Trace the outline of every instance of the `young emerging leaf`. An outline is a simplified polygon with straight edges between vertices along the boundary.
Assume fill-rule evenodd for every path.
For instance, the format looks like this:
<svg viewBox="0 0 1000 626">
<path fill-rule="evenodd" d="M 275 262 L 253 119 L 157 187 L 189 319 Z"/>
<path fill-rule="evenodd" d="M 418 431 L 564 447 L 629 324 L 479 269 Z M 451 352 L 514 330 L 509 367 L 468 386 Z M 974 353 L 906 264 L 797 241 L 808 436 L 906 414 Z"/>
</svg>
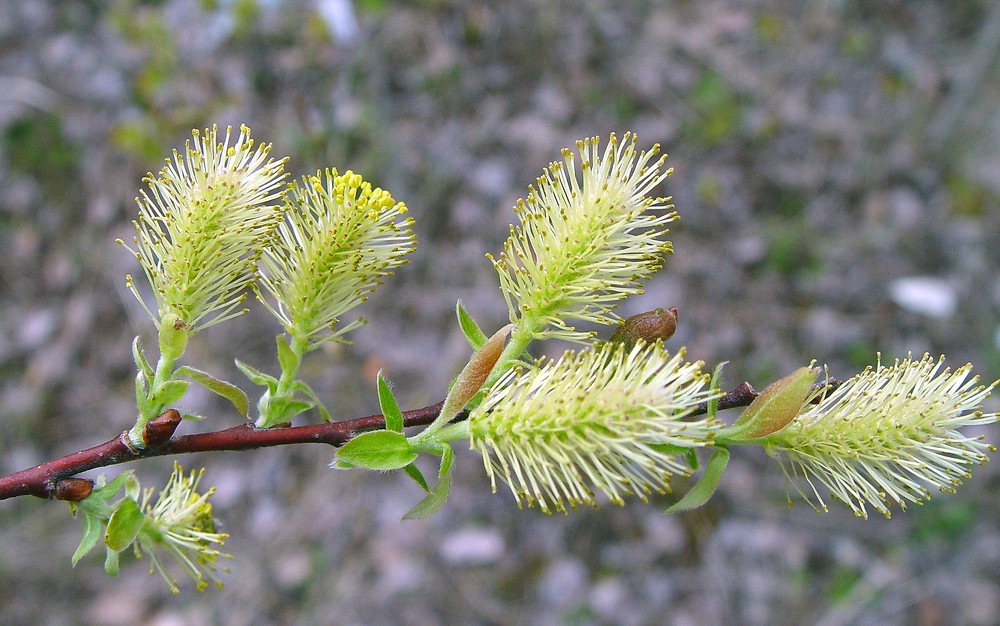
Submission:
<svg viewBox="0 0 1000 626">
<path fill-rule="evenodd" d="M 426 492 L 430 491 L 426 480 L 420 470 L 412 463 L 403 468 L 403 471 L 421 487 Z"/>
<path fill-rule="evenodd" d="M 267 386 L 272 393 L 276 390 L 278 381 L 277 379 L 236 358 L 235 364 L 250 381 L 257 385 Z"/>
<path fill-rule="evenodd" d="M 297 379 L 292 387 L 293 391 L 298 391 L 307 396 L 313 403 L 319 412 L 324 423 L 325 422 L 330 422 L 330 416 L 327 410 L 311 387 L 303 381 Z"/>
<path fill-rule="evenodd" d="M 217 378 L 207 372 L 188 366 L 180 367 L 174 374 L 178 376 L 184 376 L 214 393 L 230 401 L 242 417 L 246 418 L 248 410 L 248 399 L 246 393 L 238 387 L 230 383 Z"/>
<path fill-rule="evenodd" d="M 169 380 L 160 385 L 156 392 L 156 398 L 157 402 L 165 406 L 172 404 L 179 400 L 184 394 L 188 387 L 189 382 L 180 380 Z"/>
<path fill-rule="evenodd" d="M 719 435 L 720 441 L 723 437 L 730 439 L 751 440 L 766 436 L 781 430 L 798 415 L 813 386 L 818 368 L 802 367 L 791 374 L 771 384 L 753 400 L 731 427 Z"/>
<path fill-rule="evenodd" d="M 71 558 L 71 562 L 73 567 L 87 554 L 93 549 L 100 537 L 101 525 L 100 520 L 94 515 L 88 512 L 84 512 L 83 516 L 83 536 L 78 547 Z"/>
<path fill-rule="evenodd" d="M 441 461 L 438 473 L 439 481 L 432 490 L 405 515 L 402 519 L 419 519 L 427 517 L 437 512 L 446 502 L 450 492 L 451 478 L 451 470 L 454 458 L 453 449 L 445 443 L 441 449 Z M 428 491 L 425 481 L 423 487 Z M 412 465 L 405 469 L 413 468 L 417 469 Z M 424 480 L 421 474 L 420 479 Z"/>
<path fill-rule="evenodd" d="M 486 336 L 475 321 L 469 315 L 459 300 L 456 305 L 456 313 L 460 327 L 466 339 L 474 351 L 480 349 L 487 340 Z"/>
<path fill-rule="evenodd" d="M 727 360 L 719 363 L 713 371 L 710 383 L 710 390 L 717 391 L 720 389 L 722 372 L 724 368 L 729 362 Z M 708 400 L 707 405 L 707 415 L 710 419 L 716 417 L 718 406 L 719 393 Z"/>
<path fill-rule="evenodd" d="M 417 458 L 417 454 L 412 452 L 405 436 L 400 433 L 384 430 L 363 433 L 353 438 L 337 451 L 336 457 L 333 466 L 338 468 L 357 467 L 375 470 L 389 470 L 402 469 L 411 463 Z"/>
<path fill-rule="evenodd" d="M 144 517 L 137 503 L 130 498 L 123 498 L 118 505 L 108 521 L 104 541 L 109 549 L 118 552 L 122 551 L 132 544 L 138 535 L 144 523 Z"/>
<path fill-rule="evenodd" d="M 86 502 L 93 500 L 105 503 L 109 502 L 125 484 L 127 479 L 133 476 L 133 470 L 122 471 L 109 482 L 105 483 L 105 478 L 103 474 L 98 477 L 94 490 L 91 493 Z"/>
<path fill-rule="evenodd" d="M 443 507 L 450 493 L 451 479 L 451 472 L 446 472 L 438 481 L 432 490 L 408 512 L 402 518 L 406 520 L 421 519 L 431 516 Z"/>
<path fill-rule="evenodd" d="M 297 372 L 300 359 L 295 354 L 282 335 L 278 335 L 276 338 L 277 354 L 280 366 L 283 372 Z"/>
<path fill-rule="evenodd" d="M 388 384 L 382 375 L 381 369 L 377 375 L 377 391 L 379 404 L 385 420 L 386 430 L 401 433 L 403 428 L 403 416 Z"/>
<path fill-rule="evenodd" d="M 705 470 L 698 482 L 677 502 L 666 509 L 665 513 L 669 514 L 698 508 L 707 502 L 714 493 L 722 474 L 728 463 L 730 456 L 728 448 L 721 446 L 716 446 L 706 465 Z"/>
<path fill-rule="evenodd" d="M 108 576 L 117 576 L 119 569 L 119 552 L 108 547 L 106 550 L 105 571 Z"/>
<path fill-rule="evenodd" d="M 147 380 L 151 380 L 154 376 L 155 373 L 153 369 L 146 358 L 141 346 L 139 336 L 136 336 L 132 343 L 132 349 L 133 359 L 138 371 L 145 375 Z"/>
</svg>

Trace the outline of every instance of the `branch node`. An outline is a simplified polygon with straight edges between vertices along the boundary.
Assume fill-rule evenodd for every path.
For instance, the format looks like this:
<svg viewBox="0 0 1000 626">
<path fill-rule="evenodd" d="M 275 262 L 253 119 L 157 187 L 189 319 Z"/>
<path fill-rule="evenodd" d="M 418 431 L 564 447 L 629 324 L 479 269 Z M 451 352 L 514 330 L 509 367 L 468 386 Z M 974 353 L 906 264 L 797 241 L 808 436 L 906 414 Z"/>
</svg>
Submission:
<svg viewBox="0 0 1000 626">
<path fill-rule="evenodd" d="M 118 439 L 124 446 L 129 452 L 133 456 L 138 457 L 143 452 L 141 450 L 131 443 L 129 436 L 129 430 L 127 429 L 119 435 Z"/>
</svg>

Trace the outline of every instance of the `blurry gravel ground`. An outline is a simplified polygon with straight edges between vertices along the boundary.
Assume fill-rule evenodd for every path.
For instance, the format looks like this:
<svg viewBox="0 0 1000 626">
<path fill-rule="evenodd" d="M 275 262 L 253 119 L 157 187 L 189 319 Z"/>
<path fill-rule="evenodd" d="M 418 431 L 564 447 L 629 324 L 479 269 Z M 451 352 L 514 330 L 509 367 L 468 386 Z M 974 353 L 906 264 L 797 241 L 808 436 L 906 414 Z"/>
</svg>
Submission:
<svg viewBox="0 0 1000 626">
<path fill-rule="evenodd" d="M 624 316 L 665 304 L 680 306 L 682 326 L 673 342 L 711 365 L 729 358 L 726 382 L 762 385 L 815 357 L 842 379 L 883 355 L 946 353 L 953 365 L 972 361 L 986 380 L 1000 377 L 1000 113 L 1000 5 L 983 1 L 516 2 L 335 0 L 49 2 L 1 0 L 0 22 L 0 471 L 10 472 L 108 439 L 128 425 L 133 414 L 129 342 L 136 333 L 151 341 L 151 327 L 122 283 L 138 267 L 113 239 L 130 237 L 139 180 L 196 127 L 246 123 L 301 175 L 329 165 L 356 170 L 408 203 L 417 223 L 418 253 L 363 309 L 371 324 L 354 334 L 354 346 L 310 357 L 308 377 L 337 416 L 375 413 L 374 372 L 383 367 L 408 408 L 435 402 L 468 353 L 451 313 L 459 297 L 486 328 L 502 325 L 506 313 L 484 252 L 500 249 L 516 198 L 577 137 L 635 130 L 644 146 L 659 141 L 676 170 L 666 185 L 682 217 L 673 232 L 676 252 L 643 296 L 622 306 Z M 757 450 L 739 450 L 711 505 L 687 515 L 663 517 L 668 498 L 553 517 L 516 509 L 508 493 L 491 494 L 477 457 L 459 454 L 456 490 L 444 511 L 428 521 L 399 521 L 421 494 L 403 478 L 328 471 L 330 449 L 303 447 L 180 459 L 187 467 L 204 464 L 234 560 L 224 589 L 170 596 L 163 582 L 132 562 L 119 579 L 107 578 L 96 554 L 69 568 L 81 528 L 61 504 L 25 499 L 0 503 L 0 624 L 770 624 L 1000 624 L 1000 490 L 996 463 L 981 469 L 958 493 L 888 519 L 856 520 L 842 507 L 818 516 L 800 502 L 788 510 L 780 471 Z M 198 336 L 187 362 L 237 380 L 233 357 L 273 370 L 274 323 L 258 311 L 242 323 L 219 326 Z M 191 396 L 188 408 L 212 416 L 190 430 L 234 425 L 239 418 L 204 394 Z M 156 460 L 135 467 L 144 484 L 161 487 L 170 463 Z"/>
</svg>

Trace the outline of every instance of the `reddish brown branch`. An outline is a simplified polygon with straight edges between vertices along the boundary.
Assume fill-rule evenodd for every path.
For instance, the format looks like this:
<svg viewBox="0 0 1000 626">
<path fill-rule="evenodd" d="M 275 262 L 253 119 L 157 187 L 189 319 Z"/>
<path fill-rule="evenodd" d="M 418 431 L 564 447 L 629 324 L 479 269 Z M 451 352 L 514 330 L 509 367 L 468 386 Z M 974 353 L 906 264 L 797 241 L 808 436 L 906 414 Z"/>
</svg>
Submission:
<svg viewBox="0 0 1000 626">
<path fill-rule="evenodd" d="M 321 443 L 333 446 L 341 446 L 355 434 L 384 427 L 383 415 L 374 415 L 336 422 L 283 428 L 258 429 L 246 424 L 219 431 L 173 437 L 174 432 L 180 422 L 180 415 L 171 408 L 147 424 L 143 432 L 146 449 L 132 449 L 124 433 L 102 444 L 0 478 L 0 500 L 27 495 L 48 499 L 54 498 L 76 502 L 89 495 L 88 481 L 71 477 L 88 470 L 121 464 L 145 458 L 199 452 L 232 450 L 236 451 L 291 444 Z M 745 381 L 718 399 L 718 410 L 748 406 L 758 394 Z M 442 402 L 422 408 L 403 412 L 404 427 L 429 425 L 440 412 Z M 707 413 L 707 403 L 696 408 L 692 415 Z"/>
<path fill-rule="evenodd" d="M 88 470 L 115 465 L 150 457 L 206 451 L 243 450 L 281 445 L 305 443 L 323 443 L 335 446 L 342 445 L 355 433 L 384 427 L 384 419 L 380 414 L 337 422 L 295 427 L 259 430 L 250 425 L 242 425 L 220 431 L 170 438 L 181 417 L 172 408 L 148 423 L 142 434 L 149 447 L 133 451 L 124 436 L 119 436 L 104 443 L 0 478 L 0 500 L 19 496 L 30 495 L 47 499 L 55 497 L 73 501 L 83 499 L 89 492 L 81 483 L 65 479 Z M 404 426 L 428 425 L 438 414 L 441 407 L 439 403 L 424 408 L 403 412 Z"/>
</svg>

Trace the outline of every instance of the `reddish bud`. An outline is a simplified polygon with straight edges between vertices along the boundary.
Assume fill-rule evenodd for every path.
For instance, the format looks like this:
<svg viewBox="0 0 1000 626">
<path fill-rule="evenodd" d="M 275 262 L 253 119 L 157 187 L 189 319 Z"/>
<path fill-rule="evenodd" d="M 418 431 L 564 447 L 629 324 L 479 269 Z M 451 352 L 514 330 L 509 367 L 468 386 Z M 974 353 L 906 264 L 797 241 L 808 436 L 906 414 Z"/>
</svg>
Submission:
<svg viewBox="0 0 1000 626">
<path fill-rule="evenodd" d="M 665 310 L 661 308 L 632 316 L 623 321 L 609 340 L 610 342 L 624 344 L 626 348 L 631 348 L 640 340 L 651 343 L 656 341 L 669 339 L 676 331 L 678 320 L 678 307 L 670 307 Z"/>
<path fill-rule="evenodd" d="M 56 483 L 54 497 L 58 500 L 72 502 L 78 502 L 87 498 L 91 493 L 93 489 L 93 481 L 80 478 L 62 478 Z"/>
<path fill-rule="evenodd" d="M 147 448 L 156 448 L 166 443 L 172 436 L 181 421 L 181 417 L 178 411 L 171 409 L 167 409 L 157 417 L 149 421 L 144 427 L 142 431 L 142 438 L 143 442 Z"/>
</svg>

